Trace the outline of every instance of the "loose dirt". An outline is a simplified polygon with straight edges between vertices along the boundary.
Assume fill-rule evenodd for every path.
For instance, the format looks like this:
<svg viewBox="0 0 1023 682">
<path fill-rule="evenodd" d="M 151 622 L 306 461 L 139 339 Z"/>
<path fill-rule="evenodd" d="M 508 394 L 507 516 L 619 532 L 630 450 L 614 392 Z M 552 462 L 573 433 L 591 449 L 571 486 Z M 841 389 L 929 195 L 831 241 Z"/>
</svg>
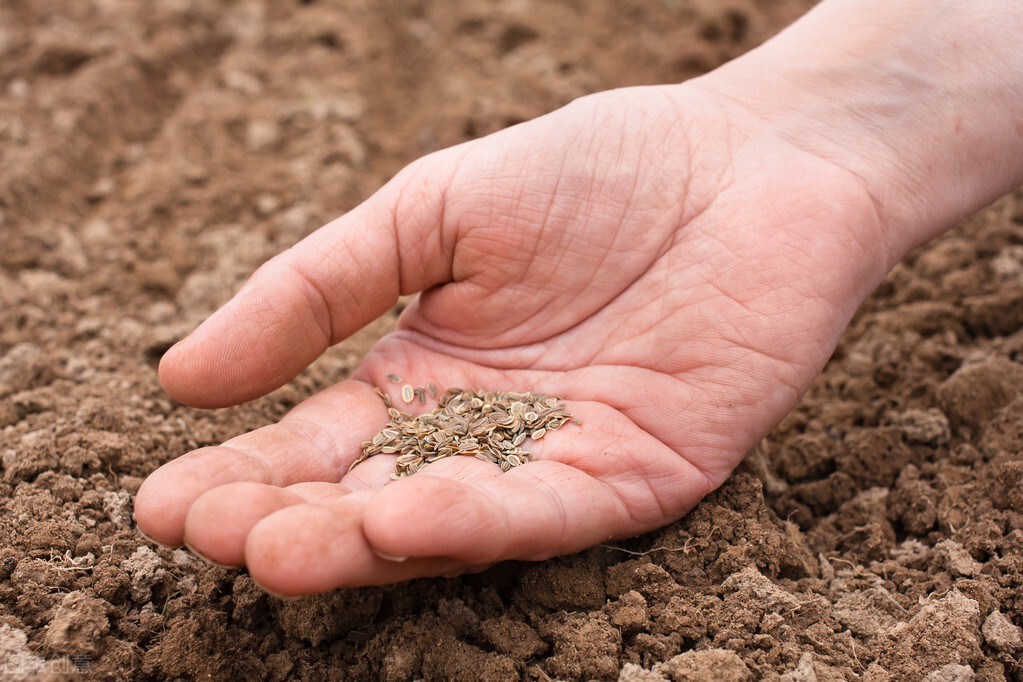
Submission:
<svg viewBox="0 0 1023 682">
<path fill-rule="evenodd" d="M 683 520 L 643 537 L 540 563 L 503 563 L 482 574 L 283 601 L 267 596 L 242 572 L 205 566 L 186 551 L 158 549 L 141 540 L 132 526 L 132 497 L 147 474 L 174 456 L 276 420 L 301 399 L 346 376 L 369 344 L 393 324 L 393 313 L 334 349 L 291 384 L 252 404 L 211 412 L 186 409 L 164 396 L 154 374 L 160 354 L 230 296 L 258 264 L 358 202 L 414 157 L 542 114 L 588 92 L 626 85 L 677 81 L 702 73 L 760 43 L 807 9 L 810 0 L 687 0 L 640 3 L 521 0 L 268 2 L 10 0 L 0 8 L 0 679 L 155 680 L 510 679 L 735 680 L 1003 680 L 1023 676 L 1023 298 L 1023 194 L 1007 197 L 900 264 L 858 314 L 831 362 L 798 408 L 758 447 L 731 479 Z"/>
</svg>

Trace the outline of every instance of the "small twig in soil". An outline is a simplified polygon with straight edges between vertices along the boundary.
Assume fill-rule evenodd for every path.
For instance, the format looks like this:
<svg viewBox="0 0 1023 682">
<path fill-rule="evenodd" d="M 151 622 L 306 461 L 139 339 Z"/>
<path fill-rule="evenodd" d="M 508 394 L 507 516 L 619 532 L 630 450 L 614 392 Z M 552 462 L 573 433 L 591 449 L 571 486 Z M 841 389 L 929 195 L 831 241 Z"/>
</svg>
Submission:
<svg viewBox="0 0 1023 682">
<path fill-rule="evenodd" d="M 552 678 L 547 675 L 539 666 L 535 665 L 530 668 L 530 671 L 537 673 L 542 679 L 548 682 L 553 682 Z"/>
<path fill-rule="evenodd" d="M 850 561 L 837 556 L 825 556 L 826 559 L 830 561 L 847 564 L 849 566 L 854 569 L 859 568 L 858 565 Z"/>
<path fill-rule="evenodd" d="M 55 551 L 51 551 L 50 562 L 52 570 L 61 571 L 91 571 L 95 566 L 90 564 L 95 558 L 90 554 L 76 558 L 72 557 L 70 550 L 61 555 Z M 64 565 L 54 566 L 53 563 L 59 561 Z M 85 563 L 90 565 L 80 565 Z"/>
<path fill-rule="evenodd" d="M 688 541 L 683 547 L 673 547 L 659 546 L 643 551 L 634 551 L 602 543 L 598 545 L 598 547 L 618 551 L 635 556 L 645 556 L 657 551 L 682 552 L 688 552 Z"/>
<path fill-rule="evenodd" d="M 596 545 L 599 547 L 619 551 L 636 556 L 644 556 L 652 553 L 658 551 L 679 552 L 688 553 L 690 544 L 695 538 L 690 536 L 686 541 L 682 547 L 675 547 L 659 546 L 643 551 L 635 551 L 626 549 L 603 543 Z M 721 528 L 714 525 L 705 538 L 709 541 L 715 531 L 720 531 Z"/>
</svg>

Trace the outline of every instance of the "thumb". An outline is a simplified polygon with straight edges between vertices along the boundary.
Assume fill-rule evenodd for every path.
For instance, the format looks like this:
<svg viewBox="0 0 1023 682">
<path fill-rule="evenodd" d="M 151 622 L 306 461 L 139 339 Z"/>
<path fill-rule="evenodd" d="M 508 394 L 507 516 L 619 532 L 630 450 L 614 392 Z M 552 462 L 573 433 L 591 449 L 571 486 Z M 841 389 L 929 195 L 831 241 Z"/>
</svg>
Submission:
<svg viewBox="0 0 1023 682">
<path fill-rule="evenodd" d="M 451 155 L 441 153 L 426 157 L 410 166 L 362 204 L 262 265 L 228 303 L 164 355 L 159 366 L 160 381 L 173 399 L 198 407 L 220 407 L 254 399 L 288 382 L 327 349 L 386 312 L 401 296 L 450 279 L 452 249 L 445 242 L 442 228 L 444 163 Z"/>
</svg>

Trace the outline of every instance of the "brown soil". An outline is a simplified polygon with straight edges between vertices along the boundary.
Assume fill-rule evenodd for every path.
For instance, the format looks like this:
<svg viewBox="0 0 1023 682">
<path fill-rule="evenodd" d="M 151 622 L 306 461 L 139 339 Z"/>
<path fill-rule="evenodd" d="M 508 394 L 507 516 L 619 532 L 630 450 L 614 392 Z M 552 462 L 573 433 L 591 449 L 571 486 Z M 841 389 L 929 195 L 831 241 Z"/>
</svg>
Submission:
<svg viewBox="0 0 1023 682">
<path fill-rule="evenodd" d="M 185 551 L 154 549 L 133 530 L 131 498 L 148 472 L 183 452 L 273 421 L 304 397 L 346 375 L 392 316 L 337 347 L 290 385 L 255 403 L 211 413 L 184 408 L 162 394 L 153 367 L 164 350 L 228 297 L 259 263 L 364 198 L 406 162 L 421 154 L 539 115 L 587 92 L 624 85 L 676 81 L 701 73 L 761 42 L 806 10 L 811 0 L 695 0 L 640 3 L 520 0 L 273 2 L 11 0 L 0 4 L 0 301 L 0 679 L 410 679 L 837 680 L 995 680 L 1023 678 L 1023 460 L 1023 193 L 1003 200 L 899 265 L 854 321 L 834 358 L 806 398 L 727 483 L 682 521 L 631 541 L 537 564 L 507 563 L 475 576 L 331 593 L 315 599 L 284 601 L 266 596 L 244 573 L 205 566 Z"/>
</svg>

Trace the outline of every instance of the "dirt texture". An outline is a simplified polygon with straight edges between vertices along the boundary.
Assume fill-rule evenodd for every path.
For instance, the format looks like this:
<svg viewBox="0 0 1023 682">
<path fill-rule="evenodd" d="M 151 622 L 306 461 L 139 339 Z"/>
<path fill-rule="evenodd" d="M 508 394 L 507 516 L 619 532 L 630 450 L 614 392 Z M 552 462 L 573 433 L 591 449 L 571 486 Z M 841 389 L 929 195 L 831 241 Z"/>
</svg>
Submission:
<svg viewBox="0 0 1023 682">
<path fill-rule="evenodd" d="M 626 85 L 677 81 L 702 73 L 762 42 L 807 10 L 811 0 L 669 0 L 643 3 L 521 0 L 397 1 L 7 0 L 0 4 L 0 635 L 0 679 L 229 680 L 871 680 L 998 680 L 1023 678 L 1023 219 L 1023 193 L 1004 199 L 898 265 L 856 317 L 831 362 L 798 408 L 758 447 L 726 484 L 679 522 L 632 540 L 540 563 L 504 563 L 478 575 L 332 593 L 291 602 L 269 597 L 242 571 L 207 566 L 186 551 L 155 548 L 133 528 L 132 498 L 146 474 L 182 453 L 276 420 L 301 399 L 346 376 L 370 343 L 393 325 L 393 313 L 332 350 L 291 384 L 252 404 L 211 412 L 187 409 L 162 394 L 154 370 L 161 353 L 228 298 L 259 263 L 353 206 L 414 157 L 542 114 L 588 92 Z"/>
</svg>

